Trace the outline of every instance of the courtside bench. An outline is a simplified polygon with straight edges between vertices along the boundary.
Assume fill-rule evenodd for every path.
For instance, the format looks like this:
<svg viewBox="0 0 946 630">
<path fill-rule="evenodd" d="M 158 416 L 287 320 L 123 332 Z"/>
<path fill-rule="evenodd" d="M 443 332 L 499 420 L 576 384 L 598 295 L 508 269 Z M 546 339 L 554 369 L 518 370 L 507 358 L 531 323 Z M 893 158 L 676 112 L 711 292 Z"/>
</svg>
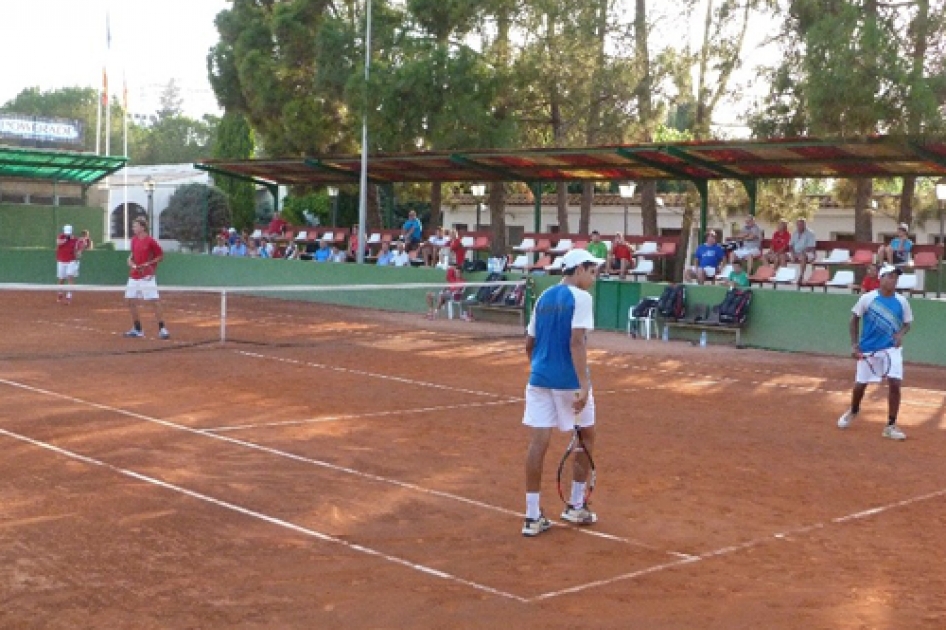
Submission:
<svg viewBox="0 0 946 630">
<path fill-rule="evenodd" d="M 670 328 L 689 329 L 704 331 L 711 333 L 729 333 L 735 335 L 735 344 L 737 348 L 741 348 L 741 331 L 745 324 L 721 324 L 718 319 L 718 308 L 707 304 L 695 303 L 687 306 L 687 312 L 684 319 L 678 320 L 660 318 L 659 323 Z"/>
<path fill-rule="evenodd" d="M 467 304 L 467 307 L 474 320 L 495 321 L 509 322 L 513 317 L 519 324 L 524 326 L 525 322 L 525 310 L 524 306 L 512 306 L 496 304 L 489 305 L 477 303 Z"/>
</svg>

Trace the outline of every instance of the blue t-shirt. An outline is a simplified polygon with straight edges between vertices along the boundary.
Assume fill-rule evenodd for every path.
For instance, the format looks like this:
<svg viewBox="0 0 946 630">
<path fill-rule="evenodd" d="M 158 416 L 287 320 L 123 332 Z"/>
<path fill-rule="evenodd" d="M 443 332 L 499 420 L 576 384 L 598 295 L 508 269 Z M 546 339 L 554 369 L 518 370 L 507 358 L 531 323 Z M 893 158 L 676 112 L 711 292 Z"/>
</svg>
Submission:
<svg viewBox="0 0 946 630">
<path fill-rule="evenodd" d="M 313 257 L 316 262 L 326 262 L 330 260 L 331 256 L 331 250 L 327 248 L 319 248 L 315 253 Z"/>
<path fill-rule="evenodd" d="M 561 283 L 548 289 L 542 294 L 537 302 L 527 331 L 535 340 L 533 348 L 529 384 L 535 387 L 563 390 L 576 390 L 580 388 L 579 378 L 575 370 L 571 353 L 571 337 L 573 328 L 593 329 L 593 300 L 588 292 Z"/>
<path fill-rule="evenodd" d="M 696 249 L 695 256 L 698 260 L 698 266 L 702 268 L 712 267 L 717 268 L 725 259 L 725 251 L 720 245 L 716 244 L 712 245 L 702 244 Z"/>
<path fill-rule="evenodd" d="M 907 262 L 909 259 L 910 252 L 912 251 L 913 243 L 909 238 L 905 239 L 901 239 L 897 237 L 890 242 L 890 247 L 893 251 L 893 259 L 895 263 L 900 264 Z"/>
<path fill-rule="evenodd" d="M 393 257 L 393 252 L 387 251 L 389 252 L 380 253 L 377 259 L 376 264 L 378 266 L 387 266 L 391 265 Z"/>
<path fill-rule="evenodd" d="M 403 229 L 406 233 L 407 240 L 414 242 L 420 242 L 422 235 L 422 226 L 419 219 L 408 219 L 403 225 Z"/>
<path fill-rule="evenodd" d="M 875 290 L 862 296 L 851 311 L 863 319 L 859 345 L 861 351 L 866 353 L 895 347 L 894 335 L 902 328 L 904 323 L 909 323 L 913 321 L 912 310 L 908 302 L 903 296 L 896 294 L 886 297 Z"/>
</svg>

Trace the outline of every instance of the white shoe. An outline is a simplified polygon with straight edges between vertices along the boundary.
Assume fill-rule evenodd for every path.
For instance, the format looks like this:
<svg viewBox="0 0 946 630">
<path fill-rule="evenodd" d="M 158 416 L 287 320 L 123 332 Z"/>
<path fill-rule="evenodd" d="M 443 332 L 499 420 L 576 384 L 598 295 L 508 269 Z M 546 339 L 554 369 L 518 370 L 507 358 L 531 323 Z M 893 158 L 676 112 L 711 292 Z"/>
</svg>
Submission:
<svg viewBox="0 0 946 630">
<path fill-rule="evenodd" d="M 889 425 L 885 427 L 882 435 L 886 438 L 898 441 L 902 441 L 906 439 L 906 435 L 895 425 Z"/>
<path fill-rule="evenodd" d="M 170 338 L 170 334 L 168 330 L 165 328 L 161 328 L 159 332 L 159 338 L 163 340 L 166 340 Z"/>
<path fill-rule="evenodd" d="M 143 332 L 133 328 L 129 331 L 125 332 L 123 336 L 129 338 L 142 338 L 145 336 Z"/>
<path fill-rule="evenodd" d="M 552 522 L 542 514 L 538 518 L 534 519 L 525 518 L 522 530 L 522 536 L 534 537 L 546 531 L 552 527 Z"/>
<path fill-rule="evenodd" d="M 577 525 L 591 525 L 597 521 L 597 515 L 588 508 L 587 504 L 576 508 L 568 505 L 561 515 L 561 519 Z"/>
<path fill-rule="evenodd" d="M 849 409 L 841 416 L 837 422 L 838 428 L 843 429 L 847 428 L 852 422 L 856 415 Z"/>
</svg>

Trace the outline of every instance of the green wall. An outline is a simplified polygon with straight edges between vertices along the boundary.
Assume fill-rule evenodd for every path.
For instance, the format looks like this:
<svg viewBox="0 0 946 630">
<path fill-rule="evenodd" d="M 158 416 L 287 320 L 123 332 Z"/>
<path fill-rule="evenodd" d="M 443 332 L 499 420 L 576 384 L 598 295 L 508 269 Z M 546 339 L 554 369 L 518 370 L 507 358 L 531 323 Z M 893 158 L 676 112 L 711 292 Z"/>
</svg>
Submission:
<svg viewBox="0 0 946 630">
<path fill-rule="evenodd" d="M 168 253 L 159 273 L 161 285 L 188 286 L 346 285 L 444 282 L 442 270 L 327 264 L 298 261 L 248 259 Z M 846 356 L 849 351 L 848 323 L 851 309 L 857 298 L 853 295 L 784 289 L 756 289 L 742 340 L 744 346 L 785 351 L 799 351 Z M 912 298 L 910 302 L 915 316 L 913 331 L 906 337 L 905 346 L 909 361 L 946 365 L 946 301 Z M 643 297 L 660 295 L 666 284 L 600 281 L 594 287 L 596 327 L 605 330 L 625 330 L 628 309 Z M 425 308 L 426 288 L 400 291 L 376 291 L 290 294 L 293 299 L 349 304 L 408 312 L 422 312 Z M 0 282 L 55 283 L 55 257 L 52 249 L 0 249 Z M 127 253 L 95 250 L 83 255 L 80 280 L 86 284 L 124 285 L 127 276 Z M 726 290 L 722 286 L 687 286 L 688 302 L 720 303 Z M 536 276 L 537 292 L 559 282 L 560 276 Z M 673 330 L 674 339 L 696 339 L 699 331 Z M 710 343 L 732 343 L 732 334 L 711 334 Z M 482 280 L 486 273 L 468 275 L 469 280 Z"/>
<path fill-rule="evenodd" d="M 35 247 L 48 248 L 55 244 L 56 238 L 65 224 L 72 224 L 77 236 L 82 229 L 88 229 L 93 242 L 98 245 L 104 241 L 104 210 L 99 208 L 72 206 L 54 206 L 32 205 L 0 204 L 0 247 Z"/>
</svg>

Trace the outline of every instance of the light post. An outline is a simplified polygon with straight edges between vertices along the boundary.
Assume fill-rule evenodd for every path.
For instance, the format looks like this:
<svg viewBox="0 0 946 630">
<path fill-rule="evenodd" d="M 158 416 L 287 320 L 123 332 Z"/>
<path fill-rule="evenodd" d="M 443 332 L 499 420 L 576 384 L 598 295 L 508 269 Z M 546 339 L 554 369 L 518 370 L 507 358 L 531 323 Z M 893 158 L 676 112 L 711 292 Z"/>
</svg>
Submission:
<svg viewBox="0 0 946 630">
<path fill-rule="evenodd" d="M 936 196 L 939 206 L 939 246 L 946 248 L 946 240 L 944 240 L 944 208 L 946 208 L 946 177 L 939 180 L 936 184 Z M 937 270 L 937 298 L 941 298 L 942 294 L 943 261 L 941 258 Z"/>
<path fill-rule="evenodd" d="M 620 195 L 624 201 L 624 208 L 623 235 L 626 237 L 628 233 L 628 214 L 630 201 L 635 192 L 636 184 L 632 182 L 627 182 L 629 183 L 619 185 L 619 191 Z"/>
<path fill-rule="evenodd" d="M 338 199 L 339 189 L 334 186 L 328 186 L 327 191 L 332 201 L 331 218 L 331 225 L 334 229 L 337 225 Z"/>
<path fill-rule="evenodd" d="M 486 188 L 485 184 L 473 184 L 471 187 L 471 192 L 476 200 L 476 224 L 475 231 L 480 231 L 482 199 L 485 197 Z"/>
<path fill-rule="evenodd" d="M 147 195 L 147 212 L 149 229 L 154 237 L 153 212 L 153 197 L 156 185 L 152 177 L 149 175 L 143 182 L 143 187 Z M 126 234 L 127 232 L 127 224 L 126 226 Z"/>
</svg>

